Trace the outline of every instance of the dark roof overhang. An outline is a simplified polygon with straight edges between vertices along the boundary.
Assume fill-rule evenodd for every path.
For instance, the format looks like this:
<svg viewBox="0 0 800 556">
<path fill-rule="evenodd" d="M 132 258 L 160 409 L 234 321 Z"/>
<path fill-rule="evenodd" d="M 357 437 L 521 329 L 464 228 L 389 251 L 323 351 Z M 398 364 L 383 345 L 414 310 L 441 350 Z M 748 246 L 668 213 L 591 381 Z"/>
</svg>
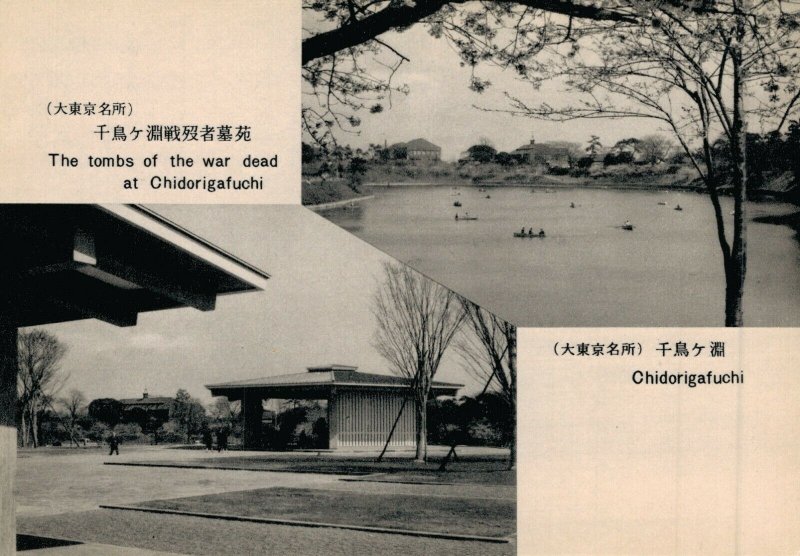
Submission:
<svg viewBox="0 0 800 556">
<path fill-rule="evenodd" d="M 135 326 L 139 312 L 189 306 L 202 311 L 214 310 L 217 295 L 262 290 L 270 276 L 144 207 L 133 205 L 6 205 L 0 206 L 0 253 L 4 262 L 0 275 L 0 283 L 9 297 L 5 303 L 7 315 L 16 326 L 30 326 L 49 323 L 95 318 L 120 326 Z"/>
</svg>

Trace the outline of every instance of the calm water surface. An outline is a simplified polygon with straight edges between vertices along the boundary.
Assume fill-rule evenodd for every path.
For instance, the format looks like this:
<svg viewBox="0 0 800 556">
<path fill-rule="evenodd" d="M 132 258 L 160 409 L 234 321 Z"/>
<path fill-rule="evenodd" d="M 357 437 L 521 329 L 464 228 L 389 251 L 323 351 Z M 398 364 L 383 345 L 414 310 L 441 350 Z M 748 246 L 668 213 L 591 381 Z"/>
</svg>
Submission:
<svg viewBox="0 0 800 556">
<path fill-rule="evenodd" d="M 516 324 L 527 326 L 721 326 L 724 322 L 724 277 L 711 204 L 706 196 L 692 193 L 574 189 L 489 188 L 486 193 L 469 186 L 453 187 L 376 187 L 375 198 L 361 202 L 359 207 L 326 211 L 323 215 L 373 245 Z M 746 326 L 800 326 L 800 248 L 790 227 L 748 222 L 748 269 L 744 305 Z M 790 213 L 797 208 L 779 203 L 748 203 L 748 220 L 757 215 Z M 513 238 L 522 227 L 546 230 L 547 239 Z M 455 213 L 479 216 L 477 221 L 454 221 Z M 731 220 L 732 199 L 723 199 L 724 213 Z M 628 219 L 636 226 L 633 232 L 618 227 Z M 683 211 L 673 210 L 679 203 Z"/>
</svg>

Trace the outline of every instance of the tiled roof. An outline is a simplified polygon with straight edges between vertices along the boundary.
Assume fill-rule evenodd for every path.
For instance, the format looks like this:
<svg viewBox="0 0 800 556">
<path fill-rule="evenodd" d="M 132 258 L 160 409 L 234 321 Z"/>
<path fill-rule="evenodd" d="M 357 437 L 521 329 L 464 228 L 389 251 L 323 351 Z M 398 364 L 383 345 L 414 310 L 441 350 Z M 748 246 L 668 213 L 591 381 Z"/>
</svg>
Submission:
<svg viewBox="0 0 800 556">
<path fill-rule="evenodd" d="M 405 143 L 406 148 L 410 151 L 439 151 L 442 149 L 440 147 L 422 138 L 418 138 Z"/>
<path fill-rule="evenodd" d="M 125 399 L 120 399 L 119 402 L 125 405 L 148 405 L 167 404 L 172 403 L 175 399 L 168 397 L 149 397 L 145 398 Z"/>
</svg>

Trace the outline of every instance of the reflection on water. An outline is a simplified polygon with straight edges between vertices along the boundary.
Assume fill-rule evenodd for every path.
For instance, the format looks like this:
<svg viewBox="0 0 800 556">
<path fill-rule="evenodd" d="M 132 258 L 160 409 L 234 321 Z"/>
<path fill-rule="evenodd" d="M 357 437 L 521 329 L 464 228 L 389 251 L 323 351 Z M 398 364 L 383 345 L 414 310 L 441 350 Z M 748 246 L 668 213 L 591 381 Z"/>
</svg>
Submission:
<svg viewBox="0 0 800 556">
<path fill-rule="evenodd" d="M 518 325 L 534 326 L 721 326 L 724 322 L 724 275 L 711 204 L 705 195 L 681 192 L 568 189 L 491 188 L 491 199 L 474 187 L 401 187 L 375 190 L 375 197 L 347 210 L 327 211 L 324 216 L 372 244 Z M 748 272 L 744 304 L 746 326 L 800 326 L 800 249 L 789 227 L 752 222 L 748 223 Z M 778 203 L 748 204 L 748 217 L 792 212 L 793 207 Z M 521 228 L 546 231 L 546 239 L 514 238 Z M 731 220 L 732 200 L 723 198 L 724 215 Z M 479 220 L 454 220 L 468 212 Z M 627 220 L 635 227 L 631 232 L 621 227 Z M 457 199 L 463 206 L 452 206 Z"/>
</svg>

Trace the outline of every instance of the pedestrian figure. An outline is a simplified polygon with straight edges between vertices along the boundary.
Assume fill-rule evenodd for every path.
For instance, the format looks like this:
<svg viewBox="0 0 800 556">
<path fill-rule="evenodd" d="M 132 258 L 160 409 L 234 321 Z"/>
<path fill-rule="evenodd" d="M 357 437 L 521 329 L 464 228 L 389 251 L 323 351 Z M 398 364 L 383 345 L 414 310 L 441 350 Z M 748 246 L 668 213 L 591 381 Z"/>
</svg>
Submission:
<svg viewBox="0 0 800 556">
<path fill-rule="evenodd" d="M 212 450 L 213 444 L 212 434 L 209 428 L 203 428 L 203 442 L 207 450 L 210 451 Z"/>
<path fill-rule="evenodd" d="M 217 440 L 217 448 L 218 452 L 220 452 L 227 449 L 227 445 L 228 439 L 227 441 L 228 433 L 223 427 L 222 429 L 218 430 L 216 434 Z"/>
<path fill-rule="evenodd" d="M 113 454 L 119 455 L 119 439 L 113 431 L 110 436 L 108 441 L 110 447 L 109 456 Z"/>
</svg>

